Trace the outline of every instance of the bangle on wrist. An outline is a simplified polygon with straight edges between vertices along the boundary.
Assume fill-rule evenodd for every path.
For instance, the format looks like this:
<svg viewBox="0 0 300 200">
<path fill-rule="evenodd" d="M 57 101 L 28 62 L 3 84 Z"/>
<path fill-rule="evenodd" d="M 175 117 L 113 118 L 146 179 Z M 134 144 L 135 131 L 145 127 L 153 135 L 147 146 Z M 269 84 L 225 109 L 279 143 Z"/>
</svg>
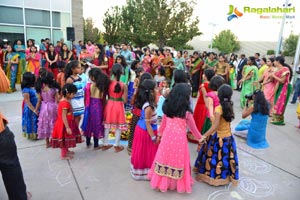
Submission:
<svg viewBox="0 0 300 200">
<path fill-rule="evenodd" d="M 151 137 L 151 140 L 154 141 L 156 140 L 156 136 L 155 135 Z"/>
</svg>

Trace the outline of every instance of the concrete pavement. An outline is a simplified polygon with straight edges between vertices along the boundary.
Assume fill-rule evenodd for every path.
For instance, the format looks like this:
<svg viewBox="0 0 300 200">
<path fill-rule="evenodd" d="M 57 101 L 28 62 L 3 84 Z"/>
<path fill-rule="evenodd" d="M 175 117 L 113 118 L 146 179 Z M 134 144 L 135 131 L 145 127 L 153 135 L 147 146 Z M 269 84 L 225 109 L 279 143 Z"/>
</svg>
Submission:
<svg viewBox="0 0 300 200">
<path fill-rule="evenodd" d="M 21 106 L 22 98 L 20 90 L 12 94 L 0 94 L 0 111 L 6 115 L 9 121 L 9 127 L 13 130 L 18 148 L 18 152 L 28 190 L 33 194 L 32 200 L 77 200 L 112 199 L 117 200 L 121 199 L 125 200 L 154 199 L 160 200 L 169 199 L 185 199 L 189 200 L 196 199 L 220 200 L 235 199 L 256 199 L 279 200 L 283 199 L 296 200 L 300 199 L 300 156 L 298 155 L 300 151 L 300 131 L 294 127 L 298 122 L 296 115 L 296 105 L 289 104 L 286 111 L 286 126 L 275 126 L 268 123 L 267 136 L 270 147 L 264 150 L 256 150 L 247 146 L 244 139 L 236 137 L 239 159 L 240 179 L 238 188 L 231 186 L 213 187 L 201 182 L 195 182 L 192 194 L 179 194 L 173 191 L 162 193 L 155 191 L 150 188 L 149 182 L 143 181 L 135 181 L 130 177 L 129 168 L 130 161 L 126 151 L 115 153 L 111 150 L 104 152 L 86 148 L 84 143 L 74 149 L 76 153 L 74 159 L 70 161 L 64 161 L 60 159 L 60 153 L 59 149 L 46 149 L 43 141 L 30 141 L 22 137 L 21 130 Z M 239 107 L 239 93 L 235 91 L 234 96 L 236 118 L 232 124 L 233 128 L 241 118 L 241 110 Z M 196 150 L 196 145 L 190 143 L 191 161 L 192 166 L 197 155 Z M 0 200 L 6 200 L 7 198 L 3 183 L 0 180 Z"/>
</svg>

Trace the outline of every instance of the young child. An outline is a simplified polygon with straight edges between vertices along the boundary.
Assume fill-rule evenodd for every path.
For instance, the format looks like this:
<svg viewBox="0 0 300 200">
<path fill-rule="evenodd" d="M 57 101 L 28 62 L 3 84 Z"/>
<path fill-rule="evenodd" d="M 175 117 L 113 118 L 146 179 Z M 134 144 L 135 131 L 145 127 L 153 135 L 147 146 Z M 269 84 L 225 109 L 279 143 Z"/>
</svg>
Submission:
<svg viewBox="0 0 300 200">
<path fill-rule="evenodd" d="M 27 72 L 23 74 L 22 84 L 21 82 L 22 93 L 24 100 L 24 106 L 22 114 L 22 129 L 24 136 L 30 139 L 36 140 L 37 138 L 37 126 L 39 110 L 39 106 L 38 99 L 36 91 L 34 87 L 36 78 L 34 74 L 30 72 Z"/>
<path fill-rule="evenodd" d="M 142 107 L 141 116 L 135 128 L 135 132 L 133 141 L 131 159 L 130 172 L 132 177 L 136 180 L 148 180 L 147 175 L 150 169 L 158 147 L 157 138 L 157 118 L 155 110 L 156 103 L 155 102 L 155 97 L 156 93 L 155 91 L 156 85 L 155 81 L 151 80 L 144 80 L 141 84 L 141 86 L 138 91 L 138 94 L 136 99 L 137 107 Z"/>
<path fill-rule="evenodd" d="M 104 128 L 105 126 L 104 144 L 101 150 L 107 150 L 113 146 L 108 143 L 110 129 L 115 129 L 115 145 L 114 143 L 115 152 L 121 152 L 124 148 L 120 143 L 121 131 L 127 131 L 127 126 L 125 118 L 125 114 L 124 105 L 127 101 L 127 86 L 119 80 L 123 71 L 121 64 L 115 63 L 112 68 L 112 74 L 114 77 L 109 86 L 108 92 L 109 98 L 104 110 Z"/>
<path fill-rule="evenodd" d="M 207 115 L 207 111 L 204 100 L 207 93 L 211 92 L 212 91 L 209 87 L 210 80 L 212 79 L 215 74 L 214 70 L 212 69 L 207 69 L 204 71 L 203 78 L 204 82 L 200 85 L 199 90 L 199 96 L 195 107 L 193 116 L 198 130 L 201 131 L 205 120 Z M 192 134 L 188 133 L 188 137 L 189 141 L 198 143 L 198 141 L 193 138 Z"/>
<path fill-rule="evenodd" d="M 141 72 L 136 73 L 136 71 L 139 67 L 140 64 L 138 60 L 134 60 L 136 61 L 133 61 L 131 65 L 129 77 L 128 92 L 128 100 L 125 106 L 126 111 L 127 110 L 131 110 L 132 109 L 132 105 L 130 104 L 132 97 L 134 93 L 135 88 L 134 87 L 135 80 L 136 80 L 140 73 Z"/>
<path fill-rule="evenodd" d="M 224 78 L 220 76 L 214 76 L 211 80 L 208 86 L 212 91 L 207 93 L 204 96 L 204 100 L 207 112 L 205 121 L 204 122 L 202 129 L 202 133 L 204 133 L 208 130 L 209 130 L 214 120 L 214 110 L 219 104 L 219 100 L 217 95 L 217 91 L 221 85 L 223 85 L 225 82 Z"/>
<path fill-rule="evenodd" d="M 74 135 L 74 129 L 77 125 L 75 121 L 74 120 L 73 112 L 71 104 L 71 99 L 76 95 L 77 89 L 75 85 L 67 83 L 62 89 L 62 93 L 63 97 L 60 101 L 58 107 L 58 112 L 56 121 L 53 129 L 51 142 L 51 146 L 54 148 L 61 148 L 61 159 L 65 160 L 69 160 L 73 158 L 73 156 L 74 152 L 70 151 L 69 152 L 69 148 L 73 148 L 76 147 L 76 138 L 75 140 L 76 135 Z"/>
<path fill-rule="evenodd" d="M 163 80 L 159 86 L 160 86 L 159 91 L 160 96 L 159 97 L 157 105 L 157 114 L 160 119 L 163 115 L 164 114 L 162 109 L 163 105 L 164 102 L 170 91 L 170 87 L 171 81 L 169 80 Z"/>
<path fill-rule="evenodd" d="M 236 74 L 235 67 L 233 63 L 229 63 L 230 67 L 229 80 L 230 84 L 232 88 L 232 89 L 236 89 L 236 85 L 235 82 L 236 84 L 235 77 L 236 79 Z"/>
<path fill-rule="evenodd" d="M 147 72 L 141 75 L 135 83 L 136 88 L 132 98 L 131 103 L 133 105 L 132 114 L 133 114 L 132 117 L 130 124 L 130 130 L 128 138 L 128 145 L 127 150 L 129 155 L 131 155 L 132 146 L 134 135 L 135 128 L 139 119 L 141 115 L 141 111 L 142 107 L 137 107 L 136 97 L 138 93 L 138 91 L 141 86 L 142 85 L 138 83 L 142 83 L 144 80 L 148 79 L 152 80 L 153 78 L 151 74 Z M 139 69 L 141 68 L 141 71 L 143 71 L 143 69 L 141 66 Z"/>
<path fill-rule="evenodd" d="M 79 75 L 80 79 L 81 77 L 82 83 L 83 88 L 85 88 L 88 82 L 89 78 L 88 74 L 89 70 L 88 71 L 89 67 L 88 68 L 84 66 L 81 65 L 81 71 Z"/>
<path fill-rule="evenodd" d="M 135 71 L 136 76 L 135 77 L 133 86 L 134 90 L 134 94 L 139 85 L 140 81 L 141 78 L 144 73 L 144 69 L 142 67 L 138 67 Z M 152 78 L 152 76 L 153 75 L 149 74 L 146 76 L 149 77 L 148 75 L 151 75 Z"/>
<path fill-rule="evenodd" d="M 155 82 L 156 80 L 157 86 L 161 85 L 159 84 L 166 79 L 165 76 L 165 71 L 164 67 L 160 67 L 156 69 L 156 75 L 154 77 Z"/>
<path fill-rule="evenodd" d="M 92 83 L 87 83 L 85 90 L 85 109 L 83 122 L 81 127 L 86 137 L 86 144 L 89 148 L 91 144 L 90 142 L 92 136 L 94 141 L 94 150 L 101 149 L 99 145 L 99 139 L 104 137 L 103 114 L 106 98 L 110 81 L 107 75 L 102 72 L 100 68 L 92 68 L 89 72 L 89 77 Z"/>
<path fill-rule="evenodd" d="M 193 181 L 191 174 L 190 163 L 190 157 L 186 132 L 187 127 L 190 129 L 194 137 L 199 141 L 201 137 L 201 135 L 197 129 L 193 117 L 192 110 L 190 106 L 191 87 L 186 83 L 179 83 L 172 89 L 164 104 L 163 109 L 165 114 L 162 120 L 158 133 L 158 140 L 161 140 L 160 144 L 150 171 L 148 175 L 150 180 L 150 184 L 153 189 L 158 189 L 162 192 L 166 192 L 168 189 L 175 190 L 180 193 L 185 193 L 183 192 L 191 193 Z"/>
<path fill-rule="evenodd" d="M 62 61 L 60 65 L 58 65 L 59 69 L 60 72 L 59 72 L 57 76 L 56 80 L 59 84 L 61 89 L 65 84 L 65 76 L 64 72 L 65 68 L 65 63 L 63 62 Z"/>
<path fill-rule="evenodd" d="M 65 77 L 66 83 L 70 83 L 76 86 L 77 90 L 76 94 L 75 94 L 74 98 L 71 99 L 71 104 L 73 109 L 74 119 L 76 123 L 76 127 L 75 125 L 73 132 L 74 130 L 76 137 L 76 142 L 81 144 L 82 140 L 79 129 L 79 124 L 81 117 L 81 116 L 84 112 L 84 90 L 83 84 L 84 84 L 80 76 L 79 75 L 82 71 L 80 62 L 77 60 L 73 60 L 67 64 L 65 71 Z"/>
<path fill-rule="evenodd" d="M 220 105 L 216 107 L 214 113 L 215 119 L 213 123 L 211 128 L 202 136 L 202 141 L 206 140 L 207 142 L 202 146 L 200 150 L 196 161 L 194 170 L 197 174 L 196 179 L 199 181 L 203 181 L 211 185 L 216 186 L 224 185 L 229 184 L 231 181 L 235 187 L 238 183 L 239 176 L 238 161 L 236 148 L 236 144 L 233 136 L 231 132 L 230 124 L 234 118 L 233 105 L 231 99 L 233 92 L 230 86 L 225 84 L 221 86 L 218 90 L 218 97 L 220 101 Z"/>
<path fill-rule="evenodd" d="M 57 103 L 59 100 L 59 95 L 60 87 L 56 81 L 55 82 L 53 73 L 49 72 L 46 75 L 38 80 L 35 88 L 41 100 L 41 107 L 38 120 L 38 127 L 37 131 L 38 135 L 38 139 L 46 139 L 46 148 L 47 148 L 51 147 L 49 138 L 50 138 L 53 130 L 54 124 L 56 120 L 57 114 Z"/>
</svg>

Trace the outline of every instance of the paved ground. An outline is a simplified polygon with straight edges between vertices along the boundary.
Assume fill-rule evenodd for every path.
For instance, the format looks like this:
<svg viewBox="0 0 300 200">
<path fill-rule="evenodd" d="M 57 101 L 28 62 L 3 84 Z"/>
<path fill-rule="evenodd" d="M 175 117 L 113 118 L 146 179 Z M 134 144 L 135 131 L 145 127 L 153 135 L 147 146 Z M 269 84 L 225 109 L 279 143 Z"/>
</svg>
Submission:
<svg viewBox="0 0 300 200">
<path fill-rule="evenodd" d="M 153 199 L 161 200 L 166 199 L 198 199 L 220 200 L 235 199 L 262 199 L 279 200 L 283 199 L 296 200 L 300 199 L 300 131 L 293 127 L 298 123 L 295 112 L 296 105 L 288 105 L 286 113 L 286 126 L 281 127 L 268 125 L 267 137 L 270 144 L 270 148 L 263 150 L 256 150 L 248 147 L 243 139 L 236 137 L 237 142 L 240 167 L 240 181 L 238 187 L 232 187 L 231 185 L 219 187 L 212 187 L 204 183 L 196 182 L 193 187 L 193 194 L 180 194 L 171 191 L 166 193 L 161 193 L 150 189 L 149 182 L 132 180 L 129 173 L 129 157 L 125 151 L 116 154 L 111 150 L 104 152 L 87 149 L 84 144 L 78 146 L 75 150 L 76 154 L 74 159 L 70 161 L 61 161 L 59 155 L 60 151 L 57 149 L 46 149 L 43 141 L 29 141 L 22 137 L 21 132 L 21 92 L 11 94 L 0 94 L 0 111 L 4 113 L 8 118 L 10 122 L 9 126 L 15 133 L 19 156 L 23 170 L 26 183 L 33 196 L 32 200 L 81 200 L 104 199 L 126 200 Z M 241 111 L 239 107 L 238 98 L 239 93 L 234 92 L 236 120 L 232 123 L 232 127 L 237 124 L 241 117 Z M 195 150 L 197 145 L 190 144 L 191 159 L 191 163 L 193 163 L 197 154 Z M 0 200 L 6 200 L 7 198 L 2 181 L 0 181 Z"/>
</svg>

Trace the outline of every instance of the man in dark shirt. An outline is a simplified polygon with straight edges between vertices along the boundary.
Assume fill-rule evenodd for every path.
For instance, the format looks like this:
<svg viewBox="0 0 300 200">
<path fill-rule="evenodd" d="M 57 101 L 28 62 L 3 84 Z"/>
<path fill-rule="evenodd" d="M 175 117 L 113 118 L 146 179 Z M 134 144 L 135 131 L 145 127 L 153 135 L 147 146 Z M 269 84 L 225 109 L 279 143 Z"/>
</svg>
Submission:
<svg viewBox="0 0 300 200">
<path fill-rule="evenodd" d="M 18 157 L 17 152 L 17 148 L 15 143 L 13 134 L 7 126 L 8 121 L 6 119 L 0 112 L 0 170 L 2 174 L 3 181 L 8 195 L 9 200 L 26 200 L 30 198 L 31 194 L 26 192 L 26 188 L 20 163 Z"/>
<path fill-rule="evenodd" d="M 241 86 L 238 84 L 239 82 L 242 78 L 242 74 L 243 68 L 247 63 L 247 59 L 245 55 L 246 54 L 241 54 L 240 59 L 238 63 L 237 70 L 237 86 L 236 90 L 240 91 L 241 90 Z"/>
</svg>

